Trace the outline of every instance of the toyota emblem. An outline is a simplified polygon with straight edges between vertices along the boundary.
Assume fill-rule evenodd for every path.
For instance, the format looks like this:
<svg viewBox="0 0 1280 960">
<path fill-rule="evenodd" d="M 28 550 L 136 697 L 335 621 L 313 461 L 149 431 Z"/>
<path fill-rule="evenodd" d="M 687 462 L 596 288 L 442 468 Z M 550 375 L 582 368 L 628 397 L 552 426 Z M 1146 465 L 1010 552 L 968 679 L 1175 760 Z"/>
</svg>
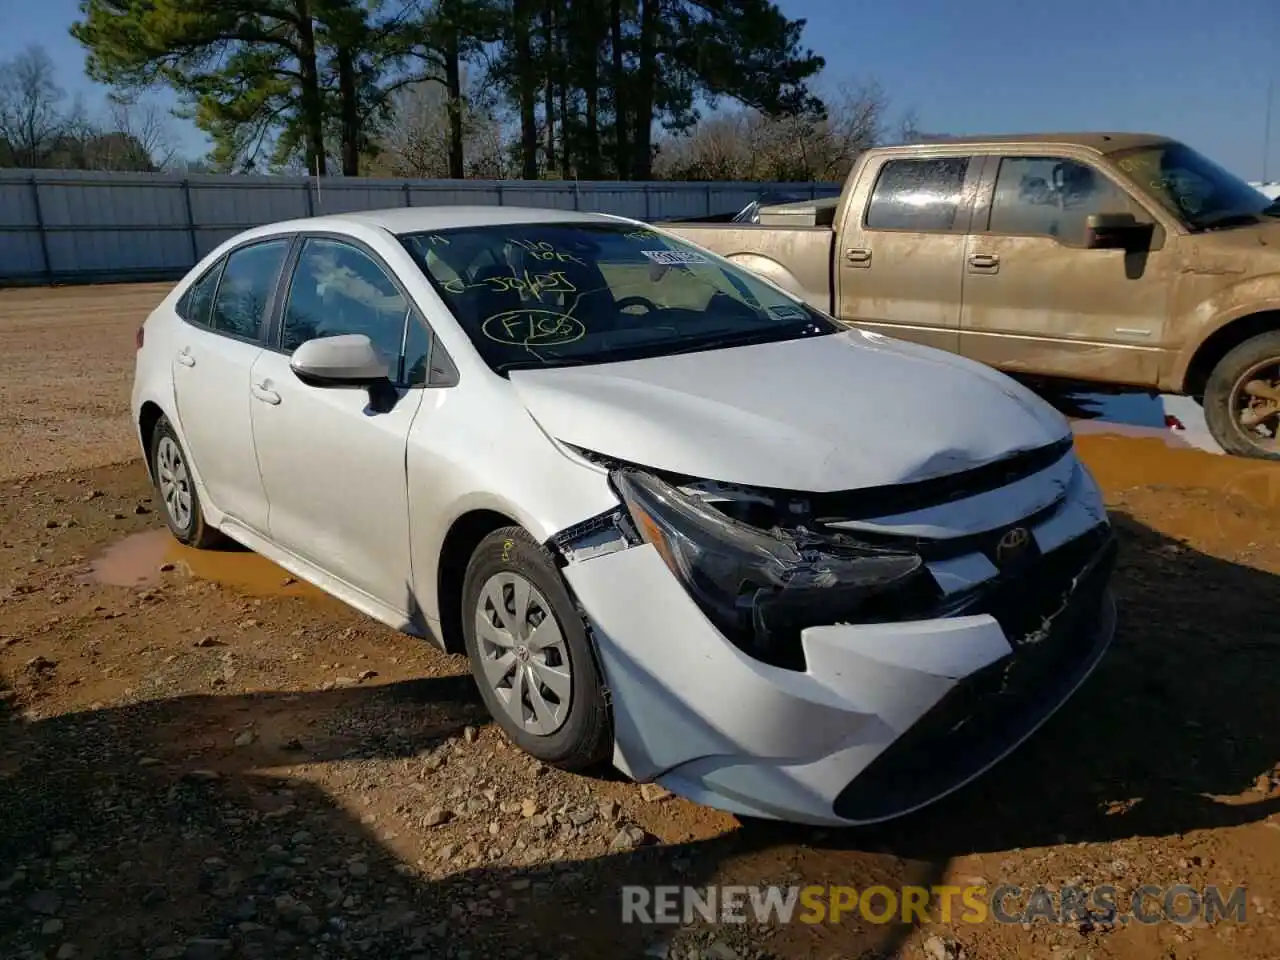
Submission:
<svg viewBox="0 0 1280 960">
<path fill-rule="evenodd" d="M 1010 529 L 1003 534 L 998 542 L 996 549 L 996 558 L 998 563 L 1002 565 L 1016 559 L 1027 547 L 1030 541 L 1030 532 L 1024 527 L 1019 526 Z"/>
</svg>

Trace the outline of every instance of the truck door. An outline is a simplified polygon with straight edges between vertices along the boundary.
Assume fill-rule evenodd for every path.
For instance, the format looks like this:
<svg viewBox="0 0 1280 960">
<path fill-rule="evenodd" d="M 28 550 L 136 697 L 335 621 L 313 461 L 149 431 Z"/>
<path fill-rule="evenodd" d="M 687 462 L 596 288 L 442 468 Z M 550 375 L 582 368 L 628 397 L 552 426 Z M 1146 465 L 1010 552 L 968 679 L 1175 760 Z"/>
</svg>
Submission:
<svg viewBox="0 0 1280 960">
<path fill-rule="evenodd" d="M 1159 220 L 1102 169 L 1086 160 L 1057 155 L 1009 155 L 987 157 L 964 256 L 964 290 L 960 342 L 961 354 L 1008 371 L 1133 384 L 1154 384 L 1156 380 L 1172 283 L 1173 252 Z M 1125 213 L 1155 224 L 1149 249 L 1135 253 L 1114 249 L 1084 248 L 1085 219 L 1092 213 Z"/>
<path fill-rule="evenodd" d="M 872 160 L 854 185 L 837 235 L 835 255 L 836 315 L 853 324 L 954 352 L 958 351 L 965 241 L 981 165 L 970 156 L 896 157 L 890 155 Z"/>
</svg>

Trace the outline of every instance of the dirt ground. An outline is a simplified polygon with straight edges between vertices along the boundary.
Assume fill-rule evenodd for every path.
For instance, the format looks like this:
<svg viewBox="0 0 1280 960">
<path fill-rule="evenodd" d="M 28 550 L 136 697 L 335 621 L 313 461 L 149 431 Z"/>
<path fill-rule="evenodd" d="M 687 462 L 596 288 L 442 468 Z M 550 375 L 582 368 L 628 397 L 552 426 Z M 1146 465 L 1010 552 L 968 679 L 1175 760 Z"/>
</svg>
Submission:
<svg viewBox="0 0 1280 960">
<path fill-rule="evenodd" d="M 444 655 L 341 606 L 247 551 L 196 554 L 175 545 L 155 512 L 126 415 L 134 328 L 165 288 L 144 285 L 0 292 L 0 767 L 0 958 L 549 957 L 796 958 L 1230 958 L 1275 960 L 1280 947 L 1280 468 L 1210 455 L 1158 438 L 1088 432 L 1078 444 L 1103 485 L 1123 546 L 1115 584 L 1121 617 L 1115 647 L 1085 687 L 1034 739 L 978 782 L 920 813 L 873 829 L 823 830 L 742 820 L 608 776 L 577 777 L 544 768 L 509 746 L 484 715 L 462 659 Z M 1143 884 L 1247 887 L 1247 918 L 1209 924 L 967 923 L 956 917 L 877 925 L 855 915 L 838 924 L 647 926 L 621 923 L 621 884 L 1020 885 L 1116 885 L 1122 901 Z"/>
</svg>

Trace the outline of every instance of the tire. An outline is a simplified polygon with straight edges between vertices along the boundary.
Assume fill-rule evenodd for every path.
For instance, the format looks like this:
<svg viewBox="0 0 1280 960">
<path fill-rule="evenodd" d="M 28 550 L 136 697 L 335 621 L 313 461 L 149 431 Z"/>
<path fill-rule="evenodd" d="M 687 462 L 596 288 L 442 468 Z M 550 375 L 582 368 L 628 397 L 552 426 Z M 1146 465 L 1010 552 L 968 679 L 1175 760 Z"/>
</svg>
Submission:
<svg viewBox="0 0 1280 960">
<path fill-rule="evenodd" d="M 162 515 L 174 537 L 183 544 L 198 549 L 210 549 L 219 545 L 224 539 L 221 533 L 207 524 L 189 466 L 189 459 L 168 419 L 161 416 L 154 429 L 151 441 L 151 457 L 153 484 Z"/>
<path fill-rule="evenodd" d="M 519 526 L 496 530 L 481 541 L 469 561 L 463 585 L 462 613 L 465 644 L 475 680 L 490 714 L 512 742 L 537 759 L 566 771 L 582 771 L 597 765 L 611 755 L 613 732 L 607 697 L 586 626 L 550 554 Z M 517 604 L 519 596 L 528 596 L 520 617 Z M 482 630 L 483 617 L 491 626 Z M 534 710 L 536 692 L 540 709 Z"/>
<path fill-rule="evenodd" d="M 1258 459 L 1280 460 L 1280 439 L 1273 440 L 1268 447 L 1266 438 L 1261 437 L 1256 441 L 1249 436 L 1249 431 L 1238 422 L 1235 408 L 1237 389 L 1242 380 L 1263 365 L 1270 363 L 1280 365 L 1280 331 L 1269 331 L 1246 340 L 1227 353 L 1213 370 L 1206 385 L 1203 401 L 1206 422 L 1214 438 L 1229 454 Z M 1268 425 L 1274 430 L 1280 430 L 1280 417 L 1273 417 Z"/>
</svg>

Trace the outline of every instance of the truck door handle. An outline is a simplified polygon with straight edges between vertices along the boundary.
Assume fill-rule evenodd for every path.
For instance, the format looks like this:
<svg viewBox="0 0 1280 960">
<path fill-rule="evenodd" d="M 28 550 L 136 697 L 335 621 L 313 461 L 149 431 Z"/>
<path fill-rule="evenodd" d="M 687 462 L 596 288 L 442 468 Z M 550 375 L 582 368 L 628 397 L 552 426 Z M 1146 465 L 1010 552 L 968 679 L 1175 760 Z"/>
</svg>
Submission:
<svg viewBox="0 0 1280 960">
<path fill-rule="evenodd" d="M 993 272 L 997 270 L 1000 262 L 998 256 L 990 254 L 982 254 L 978 253 L 970 256 L 968 260 L 969 265 L 975 269 L 989 271 Z"/>
<path fill-rule="evenodd" d="M 195 359 L 190 353 L 188 348 L 184 348 L 177 354 L 176 361 L 182 365 L 188 367 L 194 367 L 196 363 Z"/>
<path fill-rule="evenodd" d="M 872 257 L 872 251 L 865 248 L 848 248 L 845 252 L 845 258 L 847 263 L 863 266 L 869 265 Z"/>
<path fill-rule="evenodd" d="M 253 384 L 251 390 L 254 397 L 261 401 L 270 405 L 278 405 L 281 401 L 280 394 L 272 389 L 271 389 L 269 380 L 265 380 L 258 383 Z"/>
</svg>

